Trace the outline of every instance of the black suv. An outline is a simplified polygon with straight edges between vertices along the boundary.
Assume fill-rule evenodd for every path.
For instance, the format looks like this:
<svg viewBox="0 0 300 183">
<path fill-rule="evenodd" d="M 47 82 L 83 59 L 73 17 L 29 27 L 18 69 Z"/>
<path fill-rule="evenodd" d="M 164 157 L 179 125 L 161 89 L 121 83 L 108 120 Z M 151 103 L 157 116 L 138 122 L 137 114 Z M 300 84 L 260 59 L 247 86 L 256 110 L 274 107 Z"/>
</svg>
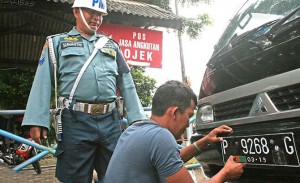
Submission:
<svg viewBox="0 0 300 183">
<path fill-rule="evenodd" d="M 247 163 L 242 179 L 252 177 L 270 177 L 274 180 L 286 177 L 285 181 L 300 181 L 300 164 L 299 160 L 300 150 L 300 0 L 248 0 L 231 20 L 228 26 L 218 42 L 208 63 L 203 79 L 200 91 L 196 118 L 195 131 L 191 139 L 192 143 L 206 135 L 214 128 L 224 124 L 233 128 L 234 132 L 229 136 L 224 135 L 224 141 L 220 143 L 207 145 L 201 154 L 196 157 L 202 166 L 207 176 L 212 176 L 220 170 L 230 155 L 238 156 L 241 161 Z"/>
</svg>

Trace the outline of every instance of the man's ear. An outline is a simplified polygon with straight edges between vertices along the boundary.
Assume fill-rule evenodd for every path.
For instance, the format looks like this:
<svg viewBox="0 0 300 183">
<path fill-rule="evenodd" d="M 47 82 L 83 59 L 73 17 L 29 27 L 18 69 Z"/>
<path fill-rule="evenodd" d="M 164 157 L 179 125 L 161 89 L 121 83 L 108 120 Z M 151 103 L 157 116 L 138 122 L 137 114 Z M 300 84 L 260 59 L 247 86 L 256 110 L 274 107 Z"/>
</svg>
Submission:
<svg viewBox="0 0 300 183">
<path fill-rule="evenodd" d="M 72 10 L 73 12 L 73 14 L 76 18 L 77 17 L 79 13 L 79 9 L 77 8 L 73 8 Z"/>
<path fill-rule="evenodd" d="M 168 115 L 172 118 L 171 119 L 175 120 L 176 118 L 176 112 L 178 111 L 178 107 L 174 106 L 172 106 L 168 108 L 167 111 Z"/>
</svg>

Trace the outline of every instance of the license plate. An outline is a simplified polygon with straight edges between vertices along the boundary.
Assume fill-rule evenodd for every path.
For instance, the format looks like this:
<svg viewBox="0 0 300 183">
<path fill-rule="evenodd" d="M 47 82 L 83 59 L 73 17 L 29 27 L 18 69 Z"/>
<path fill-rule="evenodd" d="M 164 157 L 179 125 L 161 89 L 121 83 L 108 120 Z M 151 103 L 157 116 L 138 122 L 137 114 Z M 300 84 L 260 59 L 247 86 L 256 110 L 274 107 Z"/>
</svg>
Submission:
<svg viewBox="0 0 300 183">
<path fill-rule="evenodd" d="M 247 164 L 256 165 L 282 166 L 296 167 L 300 167 L 297 151 L 294 140 L 294 137 L 293 133 L 278 133 L 274 134 L 253 135 L 249 136 L 241 136 L 223 137 L 224 140 L 221 144 L 222 153 L 224 164 L 231 155 L 237 156 Z"/>
</svg>

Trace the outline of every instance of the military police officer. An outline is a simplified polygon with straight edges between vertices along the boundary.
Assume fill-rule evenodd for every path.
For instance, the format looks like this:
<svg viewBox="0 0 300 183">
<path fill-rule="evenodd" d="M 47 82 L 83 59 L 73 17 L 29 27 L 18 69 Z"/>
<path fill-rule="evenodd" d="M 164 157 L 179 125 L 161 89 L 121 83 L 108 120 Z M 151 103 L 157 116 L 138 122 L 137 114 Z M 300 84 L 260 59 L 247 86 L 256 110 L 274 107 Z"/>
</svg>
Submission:
<svg viewBox="0 0 300 183">
<path fill-rule="evenodd" d="M 129 69 L 120 50 L 119 45 L 111 39 L 105 37 L 96 33 L 102 22 L 103 16 L 107 15 L 107 8 L 105 0 L 75 0 L 72 8 L 76 21 L 76 25 L 70 32 L 49 36 L 45 44 L 39 61 L 38 66 L 28 101 L 22 126 L 30 126 L 30 135 L 36 142 L 41 143 L 40 137 L 47 137 L 47 132 L 50 128 L 50 108 L 51 88 L 57 84 L 57 90 L 59 97 L 58 104 L 61 108 L 61 116 L 62 128 L 55 157 L 57 157 L 56 177 L 62 182 L 91 182 L 93 170 L 97 171 L 99 181 L 103 179 L 106 169 L 121 132 L 119 123 L 120 117 L 116 106 L 117 90 L 119 91 L 124 99 L 128 123 L 146 118 L 135 88 Z"/>
</svg>

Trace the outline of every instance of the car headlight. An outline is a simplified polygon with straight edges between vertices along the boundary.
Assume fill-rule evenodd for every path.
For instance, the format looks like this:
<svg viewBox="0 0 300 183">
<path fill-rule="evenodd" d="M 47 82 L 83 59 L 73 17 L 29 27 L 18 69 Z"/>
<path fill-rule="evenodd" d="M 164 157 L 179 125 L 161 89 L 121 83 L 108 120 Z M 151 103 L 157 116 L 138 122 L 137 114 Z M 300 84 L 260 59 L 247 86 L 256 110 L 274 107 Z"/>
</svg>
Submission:
<svg viewBox="0 0 300 183">
<path fill-rule="evenodd" d="M 206 122 L 210 122 L 214 120 L 213 113 L 213 107 L 210 105 L 204 105 L 206 106 L 201 106 L 198 110 L 197 114 L 197 118 L 201 120 L 199 121 Z"/>
</svg>

